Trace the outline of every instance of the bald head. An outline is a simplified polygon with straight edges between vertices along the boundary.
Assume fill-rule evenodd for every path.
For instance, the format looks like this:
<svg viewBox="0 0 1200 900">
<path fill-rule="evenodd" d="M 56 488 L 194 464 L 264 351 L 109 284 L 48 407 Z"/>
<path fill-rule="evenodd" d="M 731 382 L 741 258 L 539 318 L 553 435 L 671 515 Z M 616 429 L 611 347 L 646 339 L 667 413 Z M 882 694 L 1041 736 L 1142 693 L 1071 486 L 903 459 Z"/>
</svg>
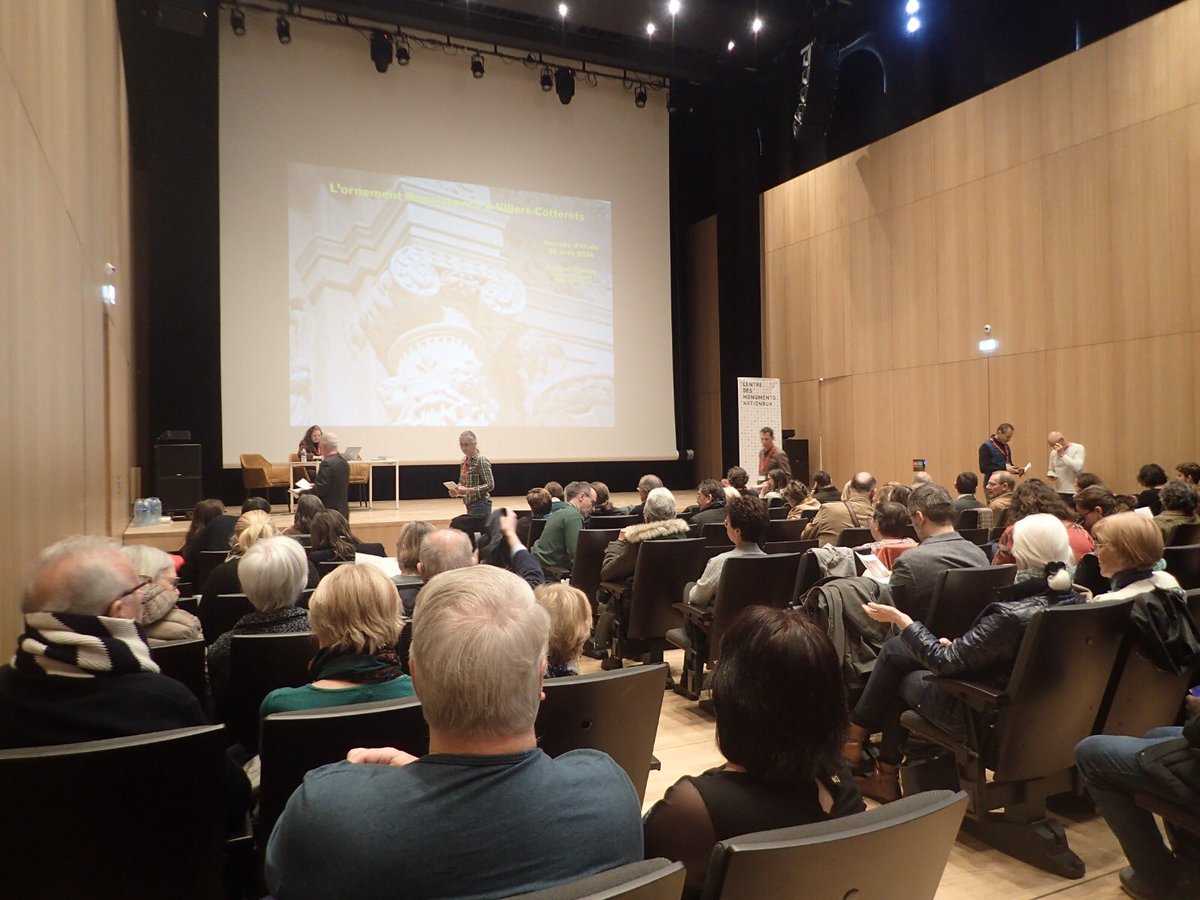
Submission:
<svg viewBox="0 0 1200 900">
<path fill-rule="evenodd" d="M 319 443 L 319 449 L 322 455 L 326 455 L 332 452 L 336 452 L 339 447 L 338 439 L 337 435 L 328 431 L 324 431 Z"/>
<path fill-rule="evenodd" d="M 456 529 L 444 528 L 433 531 L 426 535 L 422 541 L 419 554 L 418 573 L 427 581 L 440 573 L 470 566 L 477 562 L 477 558 L 471 546 L 470 540 L 466 533 Z"/>
<path fill-rule="evenodd" d="M 77 536 L 64 539 L 43 551 L 25 594 L 22 612 L 55 612 L 140 618 L 140 599 L 126 593 L 140 581 L 128 558 L 122 553 L 118 542 L 109 538 L 89 536 Z"/>
<path fill-rule="evenodd" d="M 851 491 L 857 494 L 869 497 L 871 496 L 876 486 L 876 478 L 869 472 L 863 471 L 856 474 L 851 481 L 849 486 Z"/>
<path fill-rule="evenodd" d="M 934 482 L 929 472 L 921 471 L 914 474 L 912 485 L 914 488 L 922 484 L 929 484 Z"/>
</svg>

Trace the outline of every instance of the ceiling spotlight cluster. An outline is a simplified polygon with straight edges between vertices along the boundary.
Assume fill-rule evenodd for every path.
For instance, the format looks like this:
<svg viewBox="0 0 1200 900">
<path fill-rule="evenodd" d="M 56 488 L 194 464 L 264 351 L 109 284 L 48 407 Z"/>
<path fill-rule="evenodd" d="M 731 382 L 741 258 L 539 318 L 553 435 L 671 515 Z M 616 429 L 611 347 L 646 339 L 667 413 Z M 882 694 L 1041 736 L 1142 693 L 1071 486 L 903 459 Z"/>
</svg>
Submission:
<svg viewBox="0 0 1200 900">
<path fill-rule="evenodd" d="M 904 12 L 908 17 L 904 27 L 909 34 L 913 34 L 919 30 L 922 24 L 918 15 L 921 5 L 919 0 L 907 0 L 904 8 Z"/>
</svg>

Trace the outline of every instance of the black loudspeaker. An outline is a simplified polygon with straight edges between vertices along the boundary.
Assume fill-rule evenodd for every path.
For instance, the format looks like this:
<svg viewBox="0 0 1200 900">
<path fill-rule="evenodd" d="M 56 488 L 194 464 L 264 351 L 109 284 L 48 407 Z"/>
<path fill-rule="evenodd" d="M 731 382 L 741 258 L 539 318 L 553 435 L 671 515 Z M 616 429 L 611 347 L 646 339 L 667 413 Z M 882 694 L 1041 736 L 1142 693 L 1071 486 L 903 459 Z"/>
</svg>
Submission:
<svg viewBox="0 0 1200 900">
<path fill-rule="evenodd" d="M 190 511 L 202 498 L 201 459 L 201 445 L 197 443 L 183 444 L 155 444 L 155 489 L 165 514 Z"/>
<path fill-rule="evenodd" d="M 783 440 L 783 448 L 790 461 L 793 478 L 807 484 L 811 483 L 811 475 L 809 467 L 809 453 L 808 440 L 788 437 Z"/>
</svg>

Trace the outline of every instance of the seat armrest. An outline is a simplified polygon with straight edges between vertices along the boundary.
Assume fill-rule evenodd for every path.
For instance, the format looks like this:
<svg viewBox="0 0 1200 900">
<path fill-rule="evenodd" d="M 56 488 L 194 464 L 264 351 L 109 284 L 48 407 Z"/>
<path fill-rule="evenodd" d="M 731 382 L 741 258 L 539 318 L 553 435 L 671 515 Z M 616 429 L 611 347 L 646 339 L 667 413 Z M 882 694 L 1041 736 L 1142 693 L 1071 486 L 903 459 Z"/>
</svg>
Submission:
<svg viewBox="0 0 1200 900">
<path fill-rule="evenodd" d="M 936 686 L 973 709 L 984 712 L 994 710 L 1006 704 L 1008 700 L 1007 695 L 1002 691 L 980 683 L 951 678 L 934 676 L 925 680 L 929 683 Z"/>
<path fill-rule="evenodd" d="M 698 607 L 686 602 L 672 604 L 672 608 L 676 609 L 683 615 L 685 619 L 699 625 L 707 625 L 712 621 L 713 615 L 710 610 Z"/>
<path fill-rule="evenodd" d="M 621 583 L 602 581 L 599 588 L 602 588 L 614 597 L 620 597 L 624 595 L 625 591 L 625 584 Z"/>
</svg>

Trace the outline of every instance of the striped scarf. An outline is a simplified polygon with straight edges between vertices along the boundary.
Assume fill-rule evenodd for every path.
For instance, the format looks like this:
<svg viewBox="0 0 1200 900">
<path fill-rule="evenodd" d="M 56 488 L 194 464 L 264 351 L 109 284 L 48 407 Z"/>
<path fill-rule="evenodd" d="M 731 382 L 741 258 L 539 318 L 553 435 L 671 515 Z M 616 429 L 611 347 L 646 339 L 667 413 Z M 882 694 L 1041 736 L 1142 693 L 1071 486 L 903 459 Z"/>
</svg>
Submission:
<svg viewBox="0 0 1200 900">
<path fill-rule="evenodd" d="M 152 659 L 141 626 L 129 619 L 66 613 L 37 612 L 25 614 L 25 632 L 19 637 L 17 650 L 11 664 L 22 674 L 82 678 L 113 674 L 127 674 L 139 672 L 159 673 L 159 667 Z"/>
</svg>

